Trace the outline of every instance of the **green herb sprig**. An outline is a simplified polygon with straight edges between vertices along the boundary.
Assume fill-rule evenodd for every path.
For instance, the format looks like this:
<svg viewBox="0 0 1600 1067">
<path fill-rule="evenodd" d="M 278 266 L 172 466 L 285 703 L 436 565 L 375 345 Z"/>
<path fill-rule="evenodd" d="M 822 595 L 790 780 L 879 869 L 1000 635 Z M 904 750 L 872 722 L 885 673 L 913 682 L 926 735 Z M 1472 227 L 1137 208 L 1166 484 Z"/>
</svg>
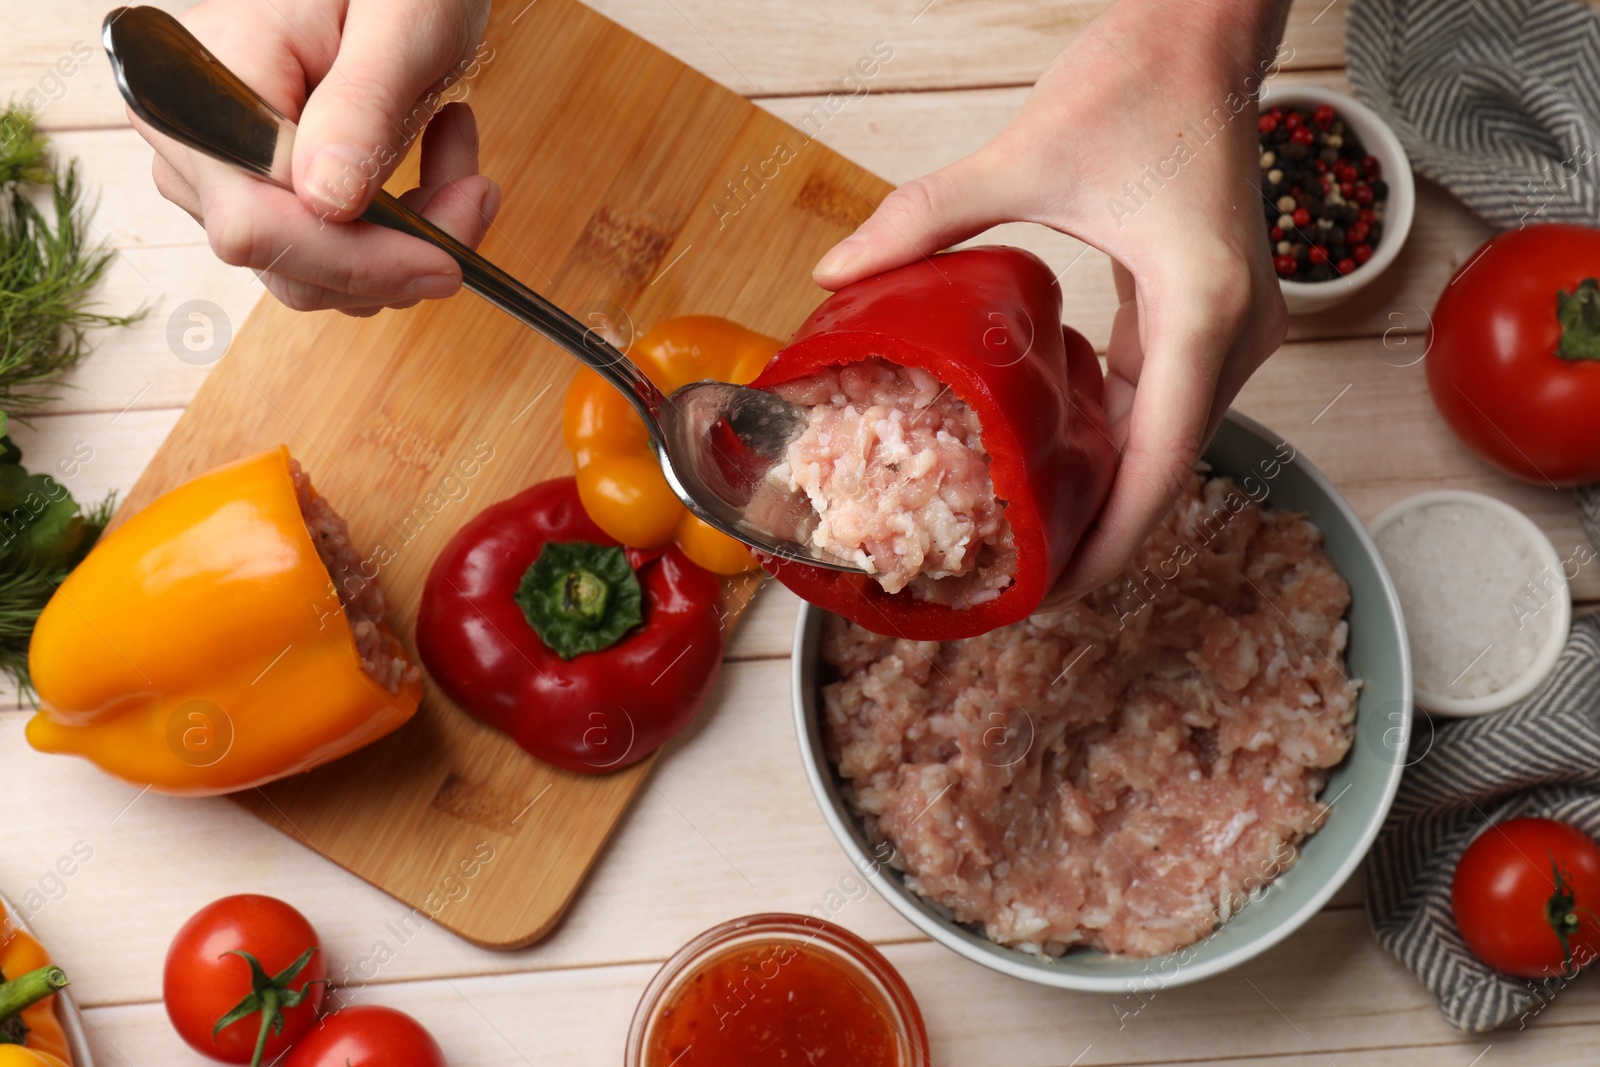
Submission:
<svg viewBox="0 0 1600 1067">
<path fill-rule="evenodd" d="M 31 113 L 14 105 L 0 113 L 0 409 L 20 417 L 55 397 L 51 382 L 89 352 L 88 333 L 91 329 L 132 324 L 144 315 L 143 307 L 126 316 L 101 313 L 92 293 L 105 274 L 116 251 L 102 240 L 91 239 L 88 215 L 74 162 L 60 167 L 52 161 L 45 136 L 36 129 Z"/>
</svg>

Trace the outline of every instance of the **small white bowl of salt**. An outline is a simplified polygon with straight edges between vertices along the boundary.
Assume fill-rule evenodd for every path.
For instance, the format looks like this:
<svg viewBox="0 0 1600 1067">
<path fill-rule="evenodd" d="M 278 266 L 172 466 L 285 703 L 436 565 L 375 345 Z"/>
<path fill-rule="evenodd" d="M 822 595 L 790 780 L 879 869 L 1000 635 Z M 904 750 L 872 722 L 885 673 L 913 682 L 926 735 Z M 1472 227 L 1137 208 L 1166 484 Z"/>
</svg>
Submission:
<svg viewBox="0 0 1600 1067">
<path fill-rule="evenodd" d="M 1541 529 L 1522 512 L 1492 497 L 1466 491 L 1446 490 L 1418 494 L 1389 507 L 1370 524 L 1370 530 L 1398 591 L 1413 661 L 1415 702 L 1425 709 L 1446 716 L 1477 716 L 1504 709 L 1529 696 L 1549 674 L 1567 640 L 1571 622 L 1571 600 L 1562 559 Z"/>
</svg>

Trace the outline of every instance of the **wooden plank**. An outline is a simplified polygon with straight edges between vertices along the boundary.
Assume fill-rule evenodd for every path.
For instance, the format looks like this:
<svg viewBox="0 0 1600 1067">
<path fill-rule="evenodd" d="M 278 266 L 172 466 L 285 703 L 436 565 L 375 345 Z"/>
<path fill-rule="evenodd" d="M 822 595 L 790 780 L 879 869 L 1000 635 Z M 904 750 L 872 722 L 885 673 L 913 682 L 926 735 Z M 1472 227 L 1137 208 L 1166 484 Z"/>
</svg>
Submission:
<svg viewBox="0 0 1600 1067">
<path fill-rule="evenodd" d="M 123 1003 L 150 997 L 148 969 L 189 914 L 215 897 L 235 892 L 263 892 L 292 901 L 313 920 L 340 980 L 389 982 L 470 973 L 502 973 L 663 959 L 696 932 L 734 915 L 774 909 L 809 913 L 838 891 L 850 903 L 829 910 L 865 936 L 884 942 L 916 937 L 915 929 L 857 881 L 812 798 L 795 747 L 786 660 L 729 663 L 695 725 L 668 749 L 554 936 L 530 951 L 487 951 L 455 937 L 438 923 L 418 922 L 411 909 L 261 824 L 223 799 L 192 800 L 148 794 L 106 776 L 84 761 L 37 754 L 21 737 L 26 712 L 0 713 L 0 746 L 9 771 L 0 781 L 0 803 L 22 811 L 34 797 L 50 796 L 49 815 L 0 823 L 0 891 L 21 904 L 60 856 L 81 839 L 94 857 L 48 899 L 30 920 L 74 971 L 75 993 L 88 1004 Z M 476 896 L 484 884 L 473 878 L 440 914 L 441 922 Z M 107 940 L 102 927 L 83 916 L 121 915 L 119 937 Z M 378 943 L 389 945 L 393 958 L 371 964 Z"/>
<path fill-rule="evenodd" d="M 102 0 L 53 0 L 47 4 L 13 0 L 4 5 L 5 36 L 0 41 L 0 101 L 15 102 L 34 109 L 42 126 L 52 129 L 123 125 L 123 104 L 115 89 L 109 63 L 100 45 L 101 21 L 108 10 L 118 5 Z M 152 0 L 153 5 L 178 14 L 192 6 L 197 0 Z"/>
<path fill-rule="evenodd" d="M 129 128 L 65 133 L 58 138 L 61 152 L 79 157 L 86 181 L 101 192 L 95 226 L 121 250 L 102 294 L 107 307 L 125 309 L 147 304 L 149 316 L 136 327 L 101 334 L 101 351 L 68 380 L 73 388 L 62 398 L 62 410 L 120 410 L 131 399 L 136 407 L 170 407 L 188 402 L 209 368 L 183 362 L 168 339 L 168 325 L 178 307 L 198 298 L 211 302 L 235 332 L 263 290 L 250 270 L 226 267 L 210 255 L 202 230 L 183 212 L 162 199 L 146 179 L 151 149 Z M 1005 89 L 874 95 L 847 104 L 820 132 L 818 140 L 866 169 L 898 183 L 935 168 L 981 145 L 1009 119 L 1026 91 Z M 1490 231 L 1442 188 L 1422 181 L 1416 225 L 1405 249 L 1384 280 L 1335 310 L 1291 321 L 1291 339 L 1390 335 L 1424 331 L 1428 314 L 1454 268 L 1468 259 Z M 1015 243 L 1043 256 L 1061 275 L 1067 319 L 1103 351 L 1116 305 L 1106 257 L 1071 238 L 1036 225 L 1001 226 L 976 240 Z M 764 107 L 791 124 L 800 122 L 822 98 L 765 100 Z M 510 197 L 525 196 L 526 177 L 502 172 Z M 1318 74 L 1309 79 L 1340 87 L 1343 74 Z"/>
<path fill-rule="evenodd" d="M 770 116 L 574 2 L 545 0 L 508 33 L 512 13 L 497 13 L 489 37 L 507 42 L 475 90 L 488 171 L 539 177 L 505 207 L 484 249 L 564 305 L 580 309 L 598 298 L 623 304 L 640 327 L 684 311 L 727 315 L 764 331 L 785 335 L 817 301 L 806 271 L 817 255 L 856 224 L 887 186 L 816 144 L 788 146 L 794 133 Z M 397 628 L 408 641 L 427 566 L 444 542 L 479 506 L 569 467 L 554 418 L 573 365 L 569 358 L 486 304 L 466 295 L 408 312 L 355 321 L 335 314 L 300 315 L 269 301 L 259 305 L 128 497 L 124 515 L 215 463 L 287 441 L 366 547 L 389 543 L 395 557 L 382 574 Z M 490 840 L 501 858 L 471 897 L 439 921 L 471 940 L 501 948 L 525 944 L 550 930 L 648 769 L 648 762 L 604 777 L 570 775 L 541 764 L 431 691 L 416 722 L 334 766 L 236 798 L 257 815 L 407 902 L 419 906 L 478 840 Z M 457 462 L 487 449 L 495 456 L 471 485 L 469 498 L 415 531 L 400 523 Z"/>
<path fill-rule="evenodd" d="M 1443 1022 L 1424 988 L 1370 940 L 1352 913 L 1318 916 L 1306 929 L 1273 953 L 1199 985 L 1119 997 L 1076 994 L 1032 986 L 988 972 L 929 942 L 890 945 L 883 950 L 916 995 L 929 1031 L 932 1062 L 950 1067 L 1090 1067 L 1177 1062 L 1212 1064 L 1264 1063 L 1279 1067 L 1326 1067 L 1326 1063 L 1471 1067 L 1475 1063 L 1590 1064 L 1599 1030 L 1600 998 L 1590 983 L 1577 982 L 1561 992 L 1524 1030 L 1469 1037 L 1455 1033 Z M 436 1034 L 452 1063 L 505 1067 L 539 1063 L 606 1065 L 619 1063 L 632 1010 L 656 966 L 653 962 L 496 977 L 457 977 L 359 990 L 355 1002 L 388 1004 L 413 1014 Z M 180 1044 L 158 1004 L 90 1008 L 96 1056 L 108 1067 L 153 1063 L 198 1067 L 205 1062 Z"/>
<path fill-rule="evenodd" d="M 1369 521 L 1386 507 L 1407 496 L 1430 489 L 1455 488 L 1487 493 L 1514 505 L 1540 525 L 1564 559 L 1585 541 L 1568 491 L 1530 485 L 1499 473 L 1469 452 L 1437 415 L 1427 388 L 1421 337 L 1287 344 L 1247 383 L 1235 406 L 1287 438 L 1331 479 L 1361 517 Z M 1600 567 L 1582 567 L 1571 587 L 1579 600 L 1600 599 Z"/>
<path fill-rule="evenodd" d="M 734 91 L 748 96 L 812 94 L 854 90 L 843 81 L 879 40 L 893 47 L 893 58 L 869 83 L 873 91 L 1029 84 L 1070 39 L 1109 6 L 1109 0 L 987 0 L 983 5 L 945 0 L 899 0 L 874 6 L 827 0 L 794 12 L 776 12 L 756 0 L 680 0 L 668 5 L 649 0 L 597 0 L 595 9 Z M 66 0 L 30 5 L 17 0 L 6 7 L 6 39 L 0 43 L 0 99 L 34 98 L 43 104 L 42 119 L 51 128 L 121 125 L 123 110 L 98 42 L 100 21 L 110 4 L 91 0 Z M 1287 66 L 1308 69 L 1342 66 L 1346 2 L 1298 0 L 1292 8 L 1285 42 L 1295 51 Z M 177 12 L 192 6 L 191 0 L 162 0 L 159 6 Z M 88 60 L 55 68 L 62 55 L 74 61 L 74 48 Z M 508 38 L 528 25 L 525 18 L 502 32 Z M 509 14 L 514 17 L 523 5 L 515 2 Z"/>
</svg>

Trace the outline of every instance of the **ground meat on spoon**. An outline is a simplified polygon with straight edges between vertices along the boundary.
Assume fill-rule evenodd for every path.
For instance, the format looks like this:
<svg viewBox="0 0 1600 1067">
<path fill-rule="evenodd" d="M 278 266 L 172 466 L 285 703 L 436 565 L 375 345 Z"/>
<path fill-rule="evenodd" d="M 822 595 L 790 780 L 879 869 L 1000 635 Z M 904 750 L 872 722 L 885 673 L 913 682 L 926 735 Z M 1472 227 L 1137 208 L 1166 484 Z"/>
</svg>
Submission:
<svg viewBox="0 0 1600 1067">
<path fill-rule="evenodd" d="M 362 556 L 351 542 L 347 524 L 313 488 L 298 462 L 291 459 L 291 475 L 302 514 L 312 541 L 335 586 L 353 635 L 363 668 L 370 677 L 392 693 L 420 677 L 420 669 L 401 656 L 390 655 L 390 642 L 380 628 L 387 610 L 386 598 L 377 583 L 361 576 Z"/>
<path fill-rule="evenodd" d="M 1321 533 L 1301 515 L 1258 507 L 1228 480 L 1197 477 L 1124 575 L 1063 612 L 1038 616 L 973 639 L 945 643 L 898 641 L 829 616 L 824 627 L 823 658 L 840 677 L 823 688 L 827 751 L 873 842 L 890 841 L 909 887 L 983 929 L 991 941 L 1052 956 L 1078 945 L 1138 957 L 1171 952 L 1202 938 L 1295 859 L 1297 843 L 1320 825 L 1327 809 L 1318 794 L 1351 744 L 1357 687 L 1344 668 L 1348 587 L 1321 546 Z"/>
<path fill-rule="evenodd" d="M 773 387 L 773 391 L 797 406 L 809 409 L 809 427 L 789 446 L 785 459 L 768 478 L 786 492 L 805 492 L 820 517 L 812 545 L 862 566 L 891 594 L 907 589 L 916 598 L 963 608 L 995 598 L 1008 586 L 1015 571 L 1015 549 L 1003 502 L 996 498 L 977 414 L 928 372 L 874 358 Z"/>
</svg>

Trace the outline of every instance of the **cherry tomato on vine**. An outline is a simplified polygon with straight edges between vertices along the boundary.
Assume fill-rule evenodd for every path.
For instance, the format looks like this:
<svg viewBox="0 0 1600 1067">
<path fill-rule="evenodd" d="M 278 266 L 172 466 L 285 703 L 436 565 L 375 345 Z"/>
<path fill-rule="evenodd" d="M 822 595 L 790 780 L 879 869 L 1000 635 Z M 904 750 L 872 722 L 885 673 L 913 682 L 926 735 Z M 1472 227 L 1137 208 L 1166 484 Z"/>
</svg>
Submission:
<svg viewBox="0 0 1600 1067">
<path fill-rule="evenodd" d="M 386 1007 L 362 1005 L 342 1009 L 324 1017 L 317 1026 L 297 1042 L 281 1067 L 449 1067 L 440 1047 L 428 1031 L 407 1014 Z"/>
<path fill-rule="evenodd" d="M 1588 834 L 1568 824 L 1545 818 L 1516 818 L 1487 829 L 1468 846 L 1457 865 L 1452 886 L 1452 912 L 1463 939 L 1476 958 L 1497 970 L 1527 978 L 1569 976 L 1600 955 L 1600 847 Z"/>
<path fill-rule="evenodd" d="M 316 932 L 300 912 L 278 899 L 260 895 L 238 895 L 220 899 L 199 910 L 177 933 L 168 952 L 164 968 L 163 995 L 168 1014 L 179 1035 L 198 1053 L 225 1063 L 260 1064 L 281 1054 L 315 1025 L 326 988 L 326 971 Z"/>
</svg>

